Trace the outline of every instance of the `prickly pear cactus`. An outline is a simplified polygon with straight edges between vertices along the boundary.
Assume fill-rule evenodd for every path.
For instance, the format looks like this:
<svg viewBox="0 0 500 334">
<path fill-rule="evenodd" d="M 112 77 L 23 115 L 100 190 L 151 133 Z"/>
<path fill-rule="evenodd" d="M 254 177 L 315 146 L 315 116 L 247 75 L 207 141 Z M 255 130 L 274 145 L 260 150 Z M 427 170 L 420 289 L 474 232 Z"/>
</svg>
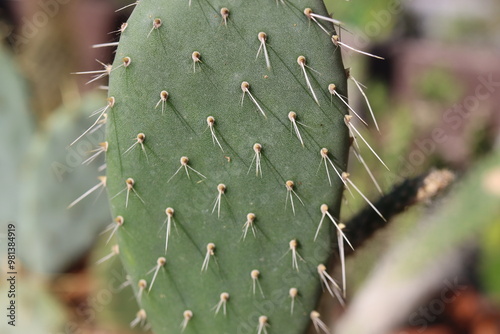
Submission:
<svg viewBox="0 0 500 334">
<path fill-rule="evenodd" d="M 2 44 L 0 39 L 0 76 L 3 80 L 0 80 L 0 132 L 9 138 L 9 144 L 0 146 L 0 164 L 2 167 L 2 173 L 11 177 L 4 177 L 4 185 L 0 190 L 0 203 L 2 203 L 2 210 L 0 210 L 0 227 L 5 231 L 8 223 L 16 221 L 18 214 L 21 210 L 18 200 L 20 171 L 19 167 L 22 163 L 34 131 L 34 121 L 27 101 L 29 94 L 27 86 L 19 72 L 13 59 Z"/>
<path fill-rule="evenodd" d="M 157 333 L 302 333 L 318 315 L 314 311 L 321 291 L 322 264 L 327 265 L 337 238 L 334 226 L 326 216 L 338 217 L 343 185 L 337 172 L 345 171 L 349 146 L 348 129 L 344 121 L 346 107 L 332 91 L 347 97 L 346 76 L 339 49 L 332 41 L 333 25 L 310 14 L 328 16 L 322 0 L 263 1 L 174 0 L 149 0 L 138 2 L 128 22 L 124 25 L 110 78 L 107 138 L 107 188 L 118 224 L 117 235 L 120 256 L 132 278 L 141 309 L 132 326 L 147 321 Z M 323 217 L 324 221 L 315 241 L 316 230 Z"/>
<path fill-rule="evenodd" d="M 44 122 L 44 126 L 36 133 L 27 151 L 18 186 L 19 195 L 17 199 L 20 209 L 16 221 L 22 222 L 19 226 L 19 232 L 24 234 L 25 242 L 31 246 L 19 248 L 19 255 L 26 267 L 33 271 L 49 274 L 57 274 L 66 270 L 85 254 L 95 241 L 97 235 L 111 220 L 108 206 L 104 196 L 93 200 L 87 199 L 70 210 L 67 209 L 69 199 L 75 198 L 98 182 L 97 178 L 99 174 L 96 168 L 90 168 L 82 164 L 86 159 L 93 146 L 103 141 L 103 131 L 97 131 L 81 140 L 73 147 L 66 149 L 67 144 L 83 130 L 88 122 L 88 112 L 95 109 L 102 96 L 88 95 L 80 101 L 61 107 Z"/>
</svg>

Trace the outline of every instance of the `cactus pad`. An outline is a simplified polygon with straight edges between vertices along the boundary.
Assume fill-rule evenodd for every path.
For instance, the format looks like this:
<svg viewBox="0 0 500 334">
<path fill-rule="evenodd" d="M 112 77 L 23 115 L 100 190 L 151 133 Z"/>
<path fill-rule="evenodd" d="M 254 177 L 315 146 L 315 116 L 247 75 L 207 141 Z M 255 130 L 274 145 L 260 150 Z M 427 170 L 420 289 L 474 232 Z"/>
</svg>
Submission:
<svg viewBox="0 0 500 334">
<path fill-rule="evenodd" d="M 328 90 L 331 83 L 341 96 L 347 96 L 346 76 L 339 49 L 332 43 L 333 25 L 304 14 L 305 8 L 327 17 L 323 2 L 316 0 L 297 0 L 289 1 L 150 0 L 138 2 L 122 34 L 110 78 L 109 96 L 113 98 L 108 111 L 107 185 L 114 215 L 124 217 L 117 236 L 121 258 L 134 283 L 141 307 L 134 325 L 146 319 L 158 333 L 303 333 L 310 323 L 310 312 L 314 310 L 321 291 L 318 265 L 326 264 L 335 247 L 336 232 L 322 205 L 326 204 L 332 217 L 338 217 L 343 185 L 338 173 L 346 170 L 349 135 L 344 120 L 346 106 Z M 314 242 L 316 231 L 323 217 L 323 224 Z M 137 284 L 144 279 L 148 283 L 145 289 Z"/>
</svg>

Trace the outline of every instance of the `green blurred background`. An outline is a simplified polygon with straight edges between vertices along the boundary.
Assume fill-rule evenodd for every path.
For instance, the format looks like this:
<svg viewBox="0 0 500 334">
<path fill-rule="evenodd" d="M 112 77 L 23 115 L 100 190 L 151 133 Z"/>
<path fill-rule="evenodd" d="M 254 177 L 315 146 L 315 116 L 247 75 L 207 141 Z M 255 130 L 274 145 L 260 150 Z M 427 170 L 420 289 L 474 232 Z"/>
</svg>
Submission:
<svg viewBox="0 0 500 334">
<path fill-rule="evenodd" d="M 112 221 L 105 194 L 93 194 L 70 210 L 65 207 L 97 182 L 104 162 L 102 155 L 88 165 L 81 164 L 104 139 L 103 127 L 85 137 L 72 147 L 67 146 L 94 121 L 88 115 L 106 105 L 105 78 L 86 85 L 93 76 L 70 74 L 79 71 L 100 70 L 113 59 L 113 48 L 92 48 L 93 44 L 118 41 L 117 31 L 133 8 L 114 12 L 131 1 L 106 0 L 0 0 L 0 127 L 5 141 L 0 147 L 0 169 L 4 185 L 0 189 L 0 268 L 5 272 L 7 223 L 15 223 L 18 235 L 19 276 L 18 281 L 18 325 L 15 329 L 0 322 L 0 333 L 128 333 L 138 307 L 118 259 L 112 259 L 99 266 L 94 263 L 110 252 L 110 245 L 105 245 L 108 235 L 98 235 Z M 454 170 L 459 180 L 487 156 L 498 157 L 500 126 L 500 3 L 493 0 L 390 1 L 386 0 L 326 0 L 328 10 L 348 28 L 341 32 L 343 42 L 386 58 L 382 61 L 342 50 L 345 66 L 351 68 L 351 74 L 364 85 L 380 126 L 380 133 L 372 126 L 361 131 L 392 170 L 386 171 L 373 156 L 366 154 L 364 158 L 386 193 L 398 182 L 436 167 Z M 451 249 L 460 270 L 447 272 L 445 267 L 419 272 L 425 278 L 441 270 L 442 277 L 456 274 L 467 289 L 441 311 L 430 316 L 394 318 L 389 333 L 500 333 L 500 220 L 498 208 L 469 217 L 482 222 L 471 226 L 456 245 L 449 241 L 457 239 L 452 228 L 443 233 L 441 243 L 455 245 Z M 360 304 L 377 271 L 389 254 L 420 230 L 448 200 L 444 198 L 410 208 L 348 260 L 349 294 Z M 379 195 L 362 166 L 352 157 L 350 171 L 369 198 L 376 199 Z M 409 301 L 416 312 L 433 300 L 443 287 L 439 286 L 420 288 L 421 299 Z M 368 109 L 355 85 L 350 83 L 350 103 L 356 111 L 368 116 Z M 346 221 L 365 204 L 350 197 L 344 206 L 342 219 Z M 342 317 L 343 311 L 332 308 L 330 317 L 334 322 Z M 0 308 L 6 299 L 4 279 L 0 284 Z M 443 254 L 430 254 L 431 259 Z"/>
</svg>

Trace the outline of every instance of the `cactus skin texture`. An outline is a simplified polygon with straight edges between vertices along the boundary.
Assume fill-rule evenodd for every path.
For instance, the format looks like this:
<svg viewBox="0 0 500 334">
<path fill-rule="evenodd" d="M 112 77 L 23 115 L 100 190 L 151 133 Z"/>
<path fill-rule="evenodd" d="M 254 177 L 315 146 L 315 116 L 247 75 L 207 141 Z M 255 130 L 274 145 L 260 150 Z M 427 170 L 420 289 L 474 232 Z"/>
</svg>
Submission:
<svg viewBox="0 0 500 334">
<path fill-rule="evenodd" d="M 343 184 L 328 162 L 330 186 L 320 150 L 327 147 L 330 159 L 340 171 L 346 170 L 349 136 L 343 118 L 347 111 L 345 105 L 328 91 L 329 84 L 334 83 L 340 95 L 347 96 L 346 76 L 340 52 L 321 28 L 302 13 L 308 6 L 316 13 L 327 16 L 324 4 L 319 0 L 257 1 L 177 0 L 147 0 L 137 4 L 122 35 L 111 74 L 109 96 L 116 100 L 108 112 L 107 185 L 114 215 L 124 217 L 124 223 L 116 233 L 122 260 L 138 294 L 138 280 L 145 279 L 150 287 L 158 257 L 166 257 L 166 264 L 159 269 L 153 286 L 142 293 L 139 303 L 155 333 L 304 333 L 310 324 L 310 312 L 315 309 L 321 290 L 317 266 L 327 262 L 335 247 L 336 230 L 326 217 L 316 242 L 314 236 L 322 215 L 320 206 L 327 203 L 333 216 L 338 218 Z M 165 253 L 167 208 L 174 209 L 168 248 Z M 255 238 L 251 228 L 242 239 L 243 229 L 248 213 L 254 213 Z M 214 310 L 224 292 L 229 293 L 226 315 Z M 298 271 L 292 267 L 292 252 L 289 245 L 295 238 L 298 244 Z M 288 117 L 290 111 L 296 112 L 302 145 Z M 216 245 L 206 270 L 201 271 L 209 243 Z M 289 288 L 299 289 L 292 316 Z M 265 49 L 255 58 L 262 43 L 258 32 L 266 32 Z M 134 144 L 139 133 L 145 134 L 145 140 L 126 152 Z M 192 317 L 182 326 L 186 309 L 192 311 Z M 299 56 L 305 56 L 307 67 L 302 68 L 297 61 Z M 252 269 L 261 273 L 257 281 L 251 280 Z M 242 84 L 249 82 L 249 92 L 243 95 Z M 128 177 L 134 180 L 133 188 L 125 188 Z M 289 180 L 294 182 L 293 193 L 284 184 Z M 189 157 L 188 166 L 181 166 L 180 158 Z M 253 149 L 256 143 L 262 144 L 259 156 Z M 209 115 L 216 120 L 211 129 L 207 122 Z M 168 91 L 168 99 L 161 101 L 161 91 Z M 322 25 L 333 32 L 335 28 L 327 21 Z M 226 185 L 224 193 L 219 193 L 218 184 Z M 220 13 L 226 6 L 230 14 L 226 17 Z M 306 75 L 317 98 L 317 103 L 306 80 Z M 270 69 L 266 66 L 265 52 L 269 55 Z M 212 137 L 212 128 L 221 146 Z M 292 195 L 295 215 L 289 201 Z M 261 172 L 255 167 L 259 159 Z"/>
</svg>

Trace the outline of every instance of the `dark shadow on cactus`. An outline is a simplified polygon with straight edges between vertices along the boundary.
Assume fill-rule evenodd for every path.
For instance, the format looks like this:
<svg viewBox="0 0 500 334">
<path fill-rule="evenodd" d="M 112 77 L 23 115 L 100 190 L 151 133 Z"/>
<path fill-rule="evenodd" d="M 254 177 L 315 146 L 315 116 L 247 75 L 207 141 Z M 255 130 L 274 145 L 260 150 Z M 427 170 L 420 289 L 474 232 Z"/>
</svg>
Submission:
<svg viewBox="0 0 500 334">
<path fill-rule="evenodd" d="M 190 129 L 192 132 L 196 134 L 196 132 L 189 124 L 184 117 L 174 106 L 170 101 L 167 101 L 167 105 L 169 105 L 176 115 L 180 120 L 186 128 Z"/>
</svg>

